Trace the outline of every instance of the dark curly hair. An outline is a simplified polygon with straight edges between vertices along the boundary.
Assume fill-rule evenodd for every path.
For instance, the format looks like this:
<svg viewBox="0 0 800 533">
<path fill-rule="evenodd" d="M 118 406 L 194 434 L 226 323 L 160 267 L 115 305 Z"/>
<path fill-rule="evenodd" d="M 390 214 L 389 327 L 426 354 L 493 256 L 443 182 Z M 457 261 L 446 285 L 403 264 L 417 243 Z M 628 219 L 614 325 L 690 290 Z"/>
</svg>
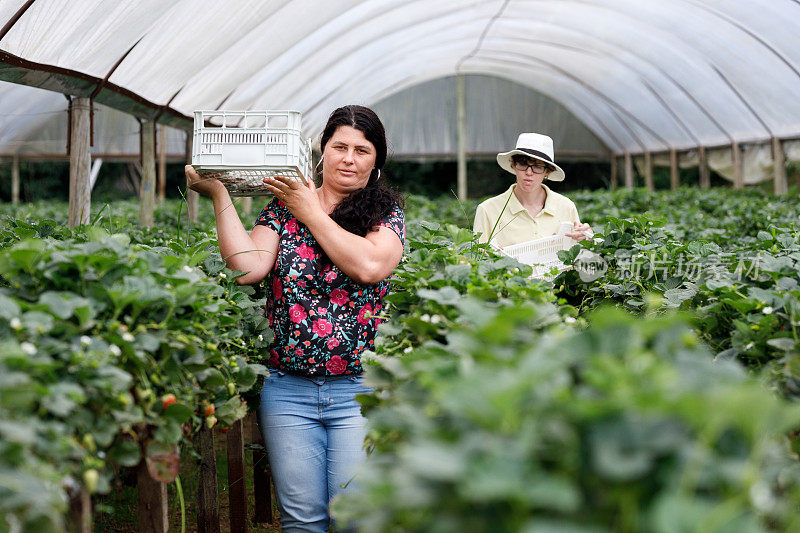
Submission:
<svg viewBox="0 0 800 533">
<path fill-rule="evenodd" d="M 362 132 L 367 140 L 373 144 L 376 150 L 375 168 L 371 172 L 368 182 L 364 188 L 352 192 L 337 204 L 330 216 L 335 222 L 348 231 L 362 237 L 377 228 L 380 221 L 390 214 L 396 205 L 404 207 L 402 194 L 385 184 L 385 177 L 379 177 L 379 170 L 384 166 L 387 156 L 387 144 L 384 126 L 375 112 L 366 107 L 358 105 L 349 105 L 338 108 L 332 112 L 321 135 L 320 146 L 323 153 L 327 143 L 340 126 L 350 126 Z"/>
</svg>

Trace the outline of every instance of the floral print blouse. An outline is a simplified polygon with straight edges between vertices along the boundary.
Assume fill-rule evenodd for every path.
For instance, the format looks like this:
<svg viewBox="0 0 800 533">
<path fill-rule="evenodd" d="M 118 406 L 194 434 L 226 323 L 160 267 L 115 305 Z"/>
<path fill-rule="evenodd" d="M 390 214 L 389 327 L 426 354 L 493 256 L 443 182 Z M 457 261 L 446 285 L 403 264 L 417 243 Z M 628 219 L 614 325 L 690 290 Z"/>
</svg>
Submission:
<svg viewBox="0 0 800 533">
<path fill-rule="evenodd" d="M 390 288 L 388 279 L 375 284 L 362 284 L 354 281 L 328 260 L 321 261 L 322 250 L 306 226 L 295 218 L 282 202 L 274 198 L 259 215 L 255 225 L 265 225 L 279 234 L 278 255 L 274 266 L 267 280 L 272 293 L 267 297 L 266 314 L 275 336 L 269 348 L 269 368 L 293 374 L 311 377 L 354 374 L 362 373 L 360 354 L 367 349 L 372 349 L 384 297 Z M 405 238 L 404 214 L 398 205 L 379 224 L 395 232 L 404 244 Z"/>
</svg>

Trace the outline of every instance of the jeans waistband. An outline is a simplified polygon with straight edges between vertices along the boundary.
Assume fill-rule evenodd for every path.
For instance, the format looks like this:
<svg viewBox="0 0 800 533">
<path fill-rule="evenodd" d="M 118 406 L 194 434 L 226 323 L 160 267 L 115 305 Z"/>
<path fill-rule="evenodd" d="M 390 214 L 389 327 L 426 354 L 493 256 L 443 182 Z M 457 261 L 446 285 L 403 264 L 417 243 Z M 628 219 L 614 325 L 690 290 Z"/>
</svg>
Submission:
<svg viewBox="0 0 800 533">
<path fill-rule="evenodd" d="M 362 374 L 346 374 L 330 376 L 306 376 L 287 372 L 280 370 L 270 368 L 269 370 L 270 374 L 276 374 L 279 376 L 289 376 L 297 378 L 301 378 L 312 382 L 318 385 L 321 385 L 329 381 L 337 381 L 347 379 L 355 383 L 362 377 Z"/>
</svg>

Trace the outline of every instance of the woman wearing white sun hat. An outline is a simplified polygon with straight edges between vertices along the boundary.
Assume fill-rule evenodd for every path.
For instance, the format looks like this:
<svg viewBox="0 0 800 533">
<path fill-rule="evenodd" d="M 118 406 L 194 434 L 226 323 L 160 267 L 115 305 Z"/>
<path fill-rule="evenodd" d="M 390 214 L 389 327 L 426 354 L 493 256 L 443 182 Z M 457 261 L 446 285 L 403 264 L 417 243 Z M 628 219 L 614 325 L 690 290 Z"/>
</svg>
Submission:
<svg viewBox="0 0 800 533">
<path fill-rule="evenodd" d="M 473 231 L 479 234 L 479 242 L 491 242 L 499 246 L 504 247 L 556 234 L 562 222 L 573 222 L 573 230 L 566 234 L 576 240 L 582 240 L 591 234 L 591 226 L 580 222 L 577 209 L 572 201 L 543 184 L 543 180 L 564 181 L 565 173 L 554 161 L 553 141 L 549 136 L 536 133 L 521 133 L 518 138 L 515 149 L 497 154 L 497 161 L 500 167 L 515 175 L 517 181 L 505 192 L 482 202 L 476 210 Z"/>
</svg>

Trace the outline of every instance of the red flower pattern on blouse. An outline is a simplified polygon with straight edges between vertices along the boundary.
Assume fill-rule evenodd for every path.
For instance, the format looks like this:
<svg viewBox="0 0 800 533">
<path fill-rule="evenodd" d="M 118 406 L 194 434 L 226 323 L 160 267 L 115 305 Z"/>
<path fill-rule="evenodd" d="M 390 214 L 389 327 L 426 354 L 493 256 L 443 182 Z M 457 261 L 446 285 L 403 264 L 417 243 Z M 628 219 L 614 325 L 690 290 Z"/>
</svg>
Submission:
<svg viewBox="0 0 800 533">
<path fill-rule="evenodd" d="M 345 371 L 347 364 L 339 355 L 333 355 L 326 363 L 326 369 L 332 374 L 336 375 L 341 374 Z"/>
<path fill-rule="evenodd" d="M 279 300 L 282 296 L 282 285 L 281 281 L 279 277 L 274 277 L 272 285 L 273 297 Z"/>
<path fill-rule="evenodd" d="M 331 350 L 336 347 L 340 345 L 340 344 L 339 340 L 334 337 L 330 337 L 327 341 L 326 345 L 329 350 Z"/>
<path fill-rule="evenodd" d="M 303 321 L 307 316 L 306 312 L 301 304 L 295 304 L 289 308 L 289 313 L 291 321 L 295 323 L 299 323 Z"/>
<path fill-rule="evenodd" d="M 333 330 L 332 324 L 328 320 L 324 319 L 319 319 L 313 323 L 312 328 L 313 333 L 321 337 L 328 336 Z"/>
<path fill-rule="evenodd" d="M 330 294 L 330 301 L 335 304 L 340 306 L 346 304 L 349 300 L 347 292 L 341 289 L 334 289 Z"/>
<path fill-rule="evenodd" d="M 372 307 L 369 302 L 360 309 L 358 313 L 357 320 L 360 324 L 365 325 L 369 323 L 373 316 Z"/>
<path fill-rule="evenodd" d="M 359 359 L 364 349 L 372 349 L 382 298 L 388 291 L 389 279 L 370 285 L 358 284 L 330 262 L 323 262 L 315 239 L 302 222 L 298 221 L 282 203 L 274 199 L 260 215 L 256 224 L 263 225 L 276 232 L 280 237 L 275 265 L 270 275 L 271 292 L 267 294 L 266 312 L 275 335 L 269 347 L 268 363 L 271 369 L 307 376 L 360 374 L 363 369 Z M 403 242 L 405 233 L 403 212 L 397 207 L 379 223 L 394 231 Z"/>
<path fill-rule="evenodd" d="M 295 248 L 296 253 L 303 259 L 316 259 L 316 254 L 314 251 L 313 247 L 309 246 L 305 243 L 301 243 L 298 247 Z"/>
</svg>

